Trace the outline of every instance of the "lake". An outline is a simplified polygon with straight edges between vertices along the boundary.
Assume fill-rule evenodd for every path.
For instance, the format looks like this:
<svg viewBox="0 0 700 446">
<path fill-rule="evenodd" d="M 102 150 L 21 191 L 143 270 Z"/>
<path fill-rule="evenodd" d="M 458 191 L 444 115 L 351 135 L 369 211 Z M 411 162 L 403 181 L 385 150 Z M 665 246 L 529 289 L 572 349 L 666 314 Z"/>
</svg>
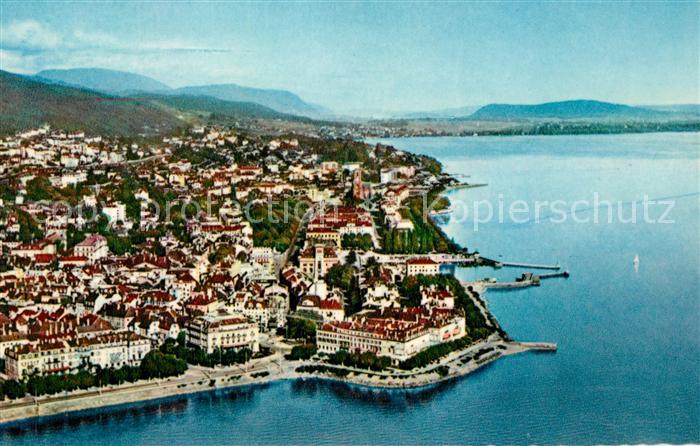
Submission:
<svg viewBox="0 0 700 446">
<path fill-rule="evenodd" d="M 352 386 L 307 380 L 210 393 L 13 424 L 0 429 L 1 444 L 55 445 L 60 444 L 208 444 L 371 443 L 375 444 L 496 443 L 700 443 L 700 230 L 699 133 L 667 134 L 521 137 L 417 138 L 382 140 L 404 150 L 439 158 L 447 171 L 470 183 L 489 183 L 485 187 L 455 190 L 447 194 L 457 209 L 442 225 L 447 234 L 461 244 L 497 260 L 558 264 L 571 273 L 571 278 L 544 280 L 541 287 L 515 291 L 488 291 L 485 299 L 505 330 L 516 340 L 557 342 L 560 349 L 554 354 L 530 353 L 504 358 L 465 378 L 425 391 L 374 391 Z M 459 268 L 456 275 L 469 280 L 489 277 L 510 281 L 526 270 L 515 268 Z M 521 199 L 518 208 L 559 201 L 560 207 L 543 206 L 538 220 L 532 212 L 486 219 L 487 202 L 498 215 L 498 202 L 506 209 Z M 641 219 L 643 197 L 672 204 L 650 204 L 648 222 Z M 638 209 L 637 223 L 628 223 L 633 207 Z M 477 218 L 472 214 L 476 202 L 480 211 Z"/>
</svg>

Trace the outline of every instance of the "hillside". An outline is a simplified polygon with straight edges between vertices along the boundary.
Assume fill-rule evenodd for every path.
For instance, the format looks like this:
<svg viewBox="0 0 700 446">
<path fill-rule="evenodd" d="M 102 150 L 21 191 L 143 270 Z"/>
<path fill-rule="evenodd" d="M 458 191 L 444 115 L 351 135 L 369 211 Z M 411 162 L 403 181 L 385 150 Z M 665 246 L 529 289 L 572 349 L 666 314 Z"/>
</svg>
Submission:
<svg viewBox="0 0 700 446">
<path fill-rule="evenodd" d="M 198 96 L 180 95 L 176 96 L 166 95 L 141 95 L 138 99 L 150 101 L 153 104 L 168 107 L 180 112 L 187 112 L 197 114 L 212 121 L 218 122 L 225 121 L 227 117 L 235 120 L 256 119 L 278 119 L 290 121 L 311 121 L 310 119 L 288 114 L 278 112 L 272 109 L 256 103 L 227 101 L 207 96 Z"/>
<path fill-rule="evenodd" d="M 308 103 L 295 94 L 285 90 L 262 89 L 242 86 L 235 84 L 226 84 L 195 86 L 190 86 L 174 89 L 163 83 L 149 77 L 133 73 L 99 68 L 79 68 L 75 69 L 45 70 L 38 73 L 33 77 L 38 81 L 91 90 L 114 95 L 127 96 L 144 93 L 155 94 L 164 94 L 176 96 L 208 96 L 225 101 L 249 103 L 255 103 L 281 113 L 311 117 L 318 117 L 330 115 L 330 111 L 320 106 Z"/>
<path fill-rule="evenodd" d="M 196 123 L 208 123 L 234 125 L 239 124 L 243 125 L 251 120 L 270 120 L 303 123 L 313 122 L 309 119 L 282 113 L 255 103 L 226 101 L 206 96 L 165 95 L 161 94 L 142 94 L 130 96 L 114 96 L 58 84 L 39 82 L 33 78 L 0 71 L 0 131 L 4 134 L 42 125 L 47 123 L 54 127 L 70 130 L 83 130 L 93 133 L 109 135 L 124 135 L 164 133 L 180 127 Z"/>
<path fill-rule="evenodd" d="M 649 109 L 618 104 L 588 100 L 573 100 L 569 101 L 554 102 L 531 105 L 499 104 L 490 104 L 481 108 L 467 118 L 474 120 L 485 120 L 498 121 L 544 119 L 629 119 L 633 120 L 648 119 L 656 119 L 665 117 L 666 113 Z"/>
<path fill-rule="evenodd" d="M 465 106 L 461 107 L 451 108 L 430 111 L 422 112 L 418 112 L 398 113 L 392 118 L 401 119 L 444 119 L 461 118 L 472 114 L 477 111 L 480 107 L 476 106 Z"/>
<path fill-rule="evenodd" d="M 84 130 L 102 134 L 118 135 L 165 132 L 183 125 L 182 121 L 172 114 L 148 102 L 140 100 L 114 97 L 103 94 L 55 84 L 46 84 L 21 75 L 0 71 L 0 132 L 7 133 L 38 126 L 47 123 L 55 127 L 71 130 Z"/>
<path fill-rule="evenodd" d="M 50 82 L 107 93 L 116 94 L 122 94 L 135 91 L 156 92 L 171 90 L 170 87 L 156 80 L 146 76 L 127 72 L 96 68 L 80 68 L 78 69 L 46 70 L 37 73 L 35 76 L 37 80 Z"/>
<path fill-rule="evenodd" d="M 246 102 L 256 103 L 270 108 L 279 112 L 310 117 L 319 117 L 328 114 L 328 110 L 316 105 L 305 102 L 298 96 L 288 91 L 282 90 L 274 90 L 245 87 L 234 84 L 221 84 L 217 85 L 210 85 L 186 87 L 175 89 L 171 94 L 198 95 L 204 95 L 227 101 Z"/>
<path fill-rule="evenodd" d="M 655 105 L 643 106 L 649 109 L 658 111 L 671 112 L 679 114 L 683 114 L 689 116 L 700 116 L 700 104 L 677 104 L 673 105 Z"/>
</svg>

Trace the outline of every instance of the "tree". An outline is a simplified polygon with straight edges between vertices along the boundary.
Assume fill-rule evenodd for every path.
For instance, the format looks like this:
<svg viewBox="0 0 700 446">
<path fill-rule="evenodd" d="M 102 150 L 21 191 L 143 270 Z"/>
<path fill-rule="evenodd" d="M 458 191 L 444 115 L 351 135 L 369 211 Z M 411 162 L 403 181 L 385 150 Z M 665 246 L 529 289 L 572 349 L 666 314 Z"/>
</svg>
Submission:
<svg viewBox="0 0 700 446">
<path fill-rule="evenodd" d="M 16 399 L 24 397 L 27 393 L 25 384 L 23 382 L 15 380 L 7 380 L 2 384 L 4 394 L 11 399 Z"/>
<path fill-rule="evenodd" d="M 351 250 L 348 254 L 346 258 L 346 264 L 348 265 L 352 265 L 356 263 L 357 261 L 357 255 L 355 251 L 356 250 Z"/>
<path fill-rule="evenodd" d="M 340 288 L 346 291 L 351 288 L 354 277 L 354 271 L 353 267 L 347 264 L 336 264 L 328 270 L 325 279 L 328 285 Z"/>
<path fill-rule="evenodd" d="M 308 319 L 297 317 L 287 317 L 287 330 L 286 337 L 289 339 L 304 339 L 308 343 L 315 343 L 316 333 L 316 325 L 314 321 Z"/>
<path fill-rule="evenodd" d="M 294 346 L 290 354 L 284 356 L 289 360 L 304 360 L 309 359 L 315 354 L 317 350 L 315 344 L 306 344 L 299 346 Z"/>
<path fill-rule="evenodd" d="M 183 360 L 178 358 L 173 355 L 167 355 L 157 350 L 153 350 L 145 355 L 140 366 L 141 375 L 142 379 L 161 378 L 183 374 L 187 369 L 187 363 Z"/>
</svg>

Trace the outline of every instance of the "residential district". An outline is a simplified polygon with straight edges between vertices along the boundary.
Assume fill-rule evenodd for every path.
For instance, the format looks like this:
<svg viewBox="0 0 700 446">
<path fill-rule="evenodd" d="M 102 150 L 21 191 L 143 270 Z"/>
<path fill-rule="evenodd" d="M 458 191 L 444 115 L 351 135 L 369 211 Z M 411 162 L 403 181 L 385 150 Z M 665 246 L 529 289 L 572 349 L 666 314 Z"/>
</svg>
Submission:
<svg viewBox="0 0 700 446">
<path fill-rule="evenodd" d="M 159 140 L 133 140 L 65 132 L 43 127 L 0 140 L 0 382 L 0 400 L 18 400 L 152 380 L 187 376 L 188 370 L 213 371 L 262 363 L 250 379 L 268 376 L 273 359 L 280 369 L 299 374 L 391 383 L 412 377 L 425 383 L 459 372 L 460 367 L 508 348 L 494 343 L 508 340 L 481 300 L 478 287 L 465 286 L 453 276 L 454 266 L 480 263 L 480 257 L 451 242 L 429 216 L 450 206 L 439 194 L 457 183 L 434 159 L 348 139 L 324 139 L 294 135 L 267 137 L 221 128 L 201 127 Z"/>
</svg>

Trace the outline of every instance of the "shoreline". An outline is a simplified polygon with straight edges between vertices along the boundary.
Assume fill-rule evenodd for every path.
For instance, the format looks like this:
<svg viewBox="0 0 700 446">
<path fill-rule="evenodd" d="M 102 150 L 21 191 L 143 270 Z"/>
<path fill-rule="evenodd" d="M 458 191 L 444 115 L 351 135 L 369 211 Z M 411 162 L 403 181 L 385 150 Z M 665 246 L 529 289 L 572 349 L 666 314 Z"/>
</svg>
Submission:
<svg viewBox="0 0 700 446">
<path fill-rule="evenodd" d="M 498 138 L 521 137 L 548 137 L 571 136 L 613 136 L 634 135 L 657 134 L 672 134 L 699 133 L 700 129 L 696 128 L 691 128 L 687 129 L 678 129 L 674 130 L 668 129 L 652 129 L 636 131 L 608 131 L 580 132 L 542 133 L 502 132 L 478 132 L 462 133 L 422 134 L 409 135 L 407 134 L 395 134 L 390 136 L 368 135 L 361 135 L 358 139 L 365 140 L 400 139 L 423 138 L 484 138 L 493 137 Z"/>
<path fill-rule="evenodd" d="M 297 367 L 311 364 L 304 361 L 287 361 L 282 359 L 277 363 L 278 355 L 262 358 L 250 368 L 234 367 L 226 369 L 216 369 L 192 368 L 180 377 L 148 382 L 142 382 L 76 392 L 69 394 L 26 398 L 0 404 L 0 429 L 32 420 L 40 421 L 46 418 L 63 414 L 104 409 L 112 409 L 118 406 L 147 402 L 154 402 L 172 397 L 294 380 L 316 379 L 366 388 L 391 391 L 427 389 L 446 382 L 464 377 L 503 357 L 531 351 L 556 351 L 556 344 L 509 342 L 499 339 L 480 341 L 461 351 L 451 353 L 438 362 L 417 373 L 406 372 L 402 378 L 399 374 L 384 373 L 388 378 L 381 378 L 382 373 L 367 371 L 352 372 L 344 377 L 323 373 L 301 373 L 296 371 Z M 470 360 L 460 364 L 464 357 L 489 345 L 500 346 L 477 360 Z M 443 366 L 449 367 L 449 374 L 440 377 L 435 369 Z M 265 376 L 253 377 L 253 375 L 265 372 Z M 257 370 L 258 365 L 266 366 Z"/>
<path fill-rule="evenodd" d="M 530 351 L 556 351 L 556 344 L 515 342 L 502 330 L 497 320 L 488 310 L 484 301 L 469 293 L 471 298 L 495 331 L 489 337 L 473 343 L 464 349 L 447 354 L 438 361 L 416 370 L 402 371 L 395 369 L 380 372 L 327 364 L 317 360 L 308 361 L 287 361 L 279 352 L 266 357 L 253 360 L 246 364 L 212 369 L 191 365 L 183 375 L 159 380 L 124 384 L 55 395 L 31 397 L 0 403 L 0 429 L 9 425 L 42 419 L 63 414 L 113 408 L 119 406 L 159 400 L 186 395 L 293 380 L 316 379 L 373 389 L 392 390 L 414 390 L 427 389 L 468 375 L 503 357 Z M 343 377 L 331 372 L 297 372 L 298 367 L 305 366 L 321 366 L 346 372 Z M 455 187 L 448 187 L 439 192 L 439 196 L 449 199 L 448 195 L 456 189 L 488 186 L 485 184 L 460 184 Z M 439 223 L 430 216 L 430 221 L 444 238 L 449 239 Z M 479 288 L 479 295 L 486 290 Z"/>
</svg>

